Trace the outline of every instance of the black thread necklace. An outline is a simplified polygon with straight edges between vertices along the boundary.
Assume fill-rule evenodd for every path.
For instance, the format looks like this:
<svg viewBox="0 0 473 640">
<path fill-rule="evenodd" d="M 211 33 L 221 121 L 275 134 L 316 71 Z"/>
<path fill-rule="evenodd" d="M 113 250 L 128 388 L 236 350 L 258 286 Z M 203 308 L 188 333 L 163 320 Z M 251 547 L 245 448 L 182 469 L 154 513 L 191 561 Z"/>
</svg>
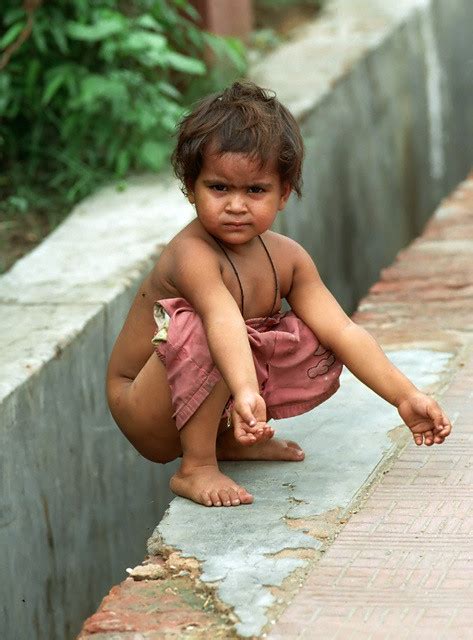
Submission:
<svg viewBox="0 0 473 640">
<path fill-rule="evenodd" d="M 279 282 L 275 266 L 268 249 L 261 236 L 257 235 L 258 238 L 265 251 L 271 266 L 275 284 L 275 292 L 273 302 L 269 316 L 273 314 L 279 292 Z M 215 241 L 221 249 L 232 268 L 237 280 L 239 286 L 241 299 L 241 313 L 244 318 L 244 293 L 240 277 L 234 263 L 231 259 L 222 243 L 214 236 L 212 236 Z"/>
</svg>

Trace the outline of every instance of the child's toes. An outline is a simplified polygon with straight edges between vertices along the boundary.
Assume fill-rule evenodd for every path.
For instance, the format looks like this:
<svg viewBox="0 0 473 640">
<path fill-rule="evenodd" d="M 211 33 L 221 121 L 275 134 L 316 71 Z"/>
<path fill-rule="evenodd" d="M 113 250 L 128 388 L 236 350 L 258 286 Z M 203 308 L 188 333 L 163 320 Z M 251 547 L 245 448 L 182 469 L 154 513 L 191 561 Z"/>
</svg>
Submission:
<svg viewBox="0 0 473 640">
<path fill-rule="evenodd" d="M 247 492 L 244 488 L 240 488 L 238 491 L 238 495 L 241 503 L 244 504 L 249 504 L 253 502 L 253 498 L 252 495 Z"/>
<path fill-rule="evenodd" d="M 261 442 L 262 442 L 268 439 L 268 437 L 265 431 L 260 431 L 255 434 L 255 439 L 254 444 Z"/>
<path fill-rule="evenodd" d="M 215 490 L 210 492 L 210 496 L 213 506 L 222 506 L 222 502 L 218 491 Z"/>
<path fill-rule="evenodd" d="M 227 490 L 223 489 L 219 491 L 219 495 L 223 506 L 231 506 L 231 501 L 229 493 Z"/>
<path fill-rule="evenodd" d="M 237 489 L 231 487 L 228 491 L 229 497 L 232 505 L 234 506 L 238 506 L 241 502 Z"/>
<path fill-rule="evenodd" d="M 209 492 L 203 492 L 201 495 L 201 503 L 205 506 L 209 506 L 209 507 L 213 505 L 212 499 L 211 498 Z"/>
<path fill-rule="evenodd" d="M 265 441 L 268 440 L 274 436 L 274 429 L 268 426 L 263 431 L 263 433 L 260 439 L 261 441 Z"/>
</svg>

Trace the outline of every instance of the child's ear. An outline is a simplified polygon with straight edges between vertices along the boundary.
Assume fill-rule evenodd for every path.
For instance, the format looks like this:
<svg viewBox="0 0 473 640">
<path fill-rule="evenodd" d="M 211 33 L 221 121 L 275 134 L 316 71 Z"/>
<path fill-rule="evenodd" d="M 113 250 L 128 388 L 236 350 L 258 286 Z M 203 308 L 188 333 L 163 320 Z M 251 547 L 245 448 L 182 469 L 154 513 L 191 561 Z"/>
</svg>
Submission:
<svg viewBox="0 0 473 640">
<path fill-rule="evenodd" d="M 292 190 L 291 185 L 288 181 L 286 181 L 282 183 L 282 189 L 278 210 L 280 211 L 284 209 L 286 205 Z"/>
<path fill-rule="evenodd" d="M 195 204 L 194 186 L 195 185 L 190 183 L 186 183 L 185 187 L 185 191 L 187 196 L 188 201 L 192 204 Z"/>
</svg>

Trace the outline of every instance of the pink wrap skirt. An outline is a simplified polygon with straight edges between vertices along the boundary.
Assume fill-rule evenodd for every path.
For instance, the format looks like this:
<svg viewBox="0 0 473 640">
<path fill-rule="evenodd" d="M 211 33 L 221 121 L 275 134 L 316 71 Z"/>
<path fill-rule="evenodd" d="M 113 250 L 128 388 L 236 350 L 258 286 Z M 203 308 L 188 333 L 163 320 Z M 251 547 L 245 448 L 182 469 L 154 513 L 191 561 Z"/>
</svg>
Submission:
<svg viewBox="0 0 473 640">
<path fill-rule="evenodd" d="M 246 326 L 261 394 L 266 403 L 267 418 L 282 419 L 305 413 L 332 396 L 339 387 L 339 379 L 342 369 L 342 363 L 336 359 L 333 353 L 322 346 L 316 336 L 292 311 L 265 318 L 247 319 Z M 181 429 L 209 395 L 221 376 L 211 357 L 201 319 L 184 298 L 159 300 L 155 306 L 155 316 L 157 328 L 153 341 L 157 354 L 165 365 L 172 396 L 173 414 L 177 428 Z"/>
</svg>

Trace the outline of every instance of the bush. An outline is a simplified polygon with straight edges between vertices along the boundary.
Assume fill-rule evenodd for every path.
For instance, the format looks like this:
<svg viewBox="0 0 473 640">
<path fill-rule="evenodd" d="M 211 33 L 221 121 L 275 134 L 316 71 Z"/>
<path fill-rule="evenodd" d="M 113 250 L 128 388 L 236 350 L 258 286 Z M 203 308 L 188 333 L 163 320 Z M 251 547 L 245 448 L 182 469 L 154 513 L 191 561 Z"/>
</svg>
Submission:
<svg viewBox="0 0 473 640">
<path fill-rule="evenodd" d="M 229 77 L 243 74 L 245 65 L 242 45 L 234 39 L 223 39 L 201 31 L 196 24 L 198 16 L 186 0 L 136 0 L 125 2 L 114 0 L 60 0 L 44 3 L 40 0 L 25 0 L 23 7 L 18 8 L 18 0 L 3 0 L 0 20 L 3 24 L 3 35 L 0 39 L 0 155 L 3 159 L 3 181 L 0 186 L 3 205 L 20 211 L 29 207 L 37 192 L 46 190 L 71 203 L 85 196 L 103 180 L 125 176 L 129 171 L 160 170 L 168 160 L 172 136 L 176 123 L 191 100 L 223 84 Z M 219 75 L 218 67 L 209 70 L 203 60 L 209 48 L 213 51 L 213 58 L 226 59 L 227 72 Z"/>
</svg>

